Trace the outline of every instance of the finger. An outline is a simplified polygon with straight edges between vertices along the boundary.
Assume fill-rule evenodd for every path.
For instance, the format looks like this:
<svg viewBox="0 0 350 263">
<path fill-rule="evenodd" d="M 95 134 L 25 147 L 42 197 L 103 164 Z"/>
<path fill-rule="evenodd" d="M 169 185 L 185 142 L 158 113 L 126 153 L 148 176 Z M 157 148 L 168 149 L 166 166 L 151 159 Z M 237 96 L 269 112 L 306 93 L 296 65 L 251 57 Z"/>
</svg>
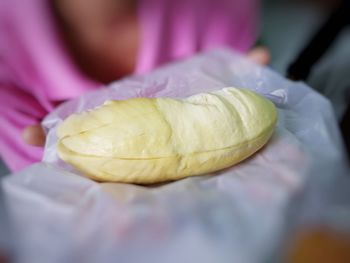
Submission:
<svg viewBox="0 0 350 263">
<path fill-rule="evenodd" d="M 34 146 L 38 146 L 43 147 L 45 143 L 45 136 L 46 138 L 44 131 L 40 125 L 30 125 L 32 126 L 27 126 L 24 130 L 22 134 L 23 140 L 28 144 Z"/>
<path fill-rule="evenodd" d="M 270 61 L 270 53 L 268 49 L 264 47 L 254 47 L 248 54 L 248 58 L 249 58 L 259 64 L 263 65 L 267 65 Z"/>
</svg>

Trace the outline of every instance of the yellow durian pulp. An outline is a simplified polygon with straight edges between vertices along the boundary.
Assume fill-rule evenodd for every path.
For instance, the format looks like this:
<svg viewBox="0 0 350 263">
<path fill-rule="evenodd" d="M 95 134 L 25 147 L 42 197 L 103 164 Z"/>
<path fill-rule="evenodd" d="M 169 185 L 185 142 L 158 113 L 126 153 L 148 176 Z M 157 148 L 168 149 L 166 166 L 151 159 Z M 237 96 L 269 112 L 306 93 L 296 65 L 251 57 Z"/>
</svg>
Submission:
<svg viewBox="0 0 350 263">
<path fill-rule="evenodd" d="M 99 181 L 149 184 L 180 179 L 185 177 L 209 173 L 232 166 L 253 154 L 263 146 L 272 135 L 277 119 L 277 112 L 273 103 L 259 95 L 246 89 L 225 88 L 212 92 L 199 94 L 183 99 L 159 98 L 136 98 L 118 101 L 108 101 L 103 105 L 91 111 L 71 115 L 57 128 L 57 135 L 59 140 L 57 148 L 59 157 L 79 170 L 89 177 Z"/>
</svg>

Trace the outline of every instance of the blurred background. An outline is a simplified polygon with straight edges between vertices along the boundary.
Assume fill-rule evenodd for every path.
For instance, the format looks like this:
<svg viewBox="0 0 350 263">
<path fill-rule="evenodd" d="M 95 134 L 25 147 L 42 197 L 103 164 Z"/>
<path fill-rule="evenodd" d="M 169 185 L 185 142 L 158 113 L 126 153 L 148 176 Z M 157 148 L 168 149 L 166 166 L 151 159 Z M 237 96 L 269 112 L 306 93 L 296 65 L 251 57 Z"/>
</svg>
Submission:
<svg viewBox="0 0 350 263">
<path fill-rule="evenodd" d="M 7 173 L 8 175 L 8 170 L 4 163 L 0 160 L 0 178 L 6 175 Z"/>
</svg>

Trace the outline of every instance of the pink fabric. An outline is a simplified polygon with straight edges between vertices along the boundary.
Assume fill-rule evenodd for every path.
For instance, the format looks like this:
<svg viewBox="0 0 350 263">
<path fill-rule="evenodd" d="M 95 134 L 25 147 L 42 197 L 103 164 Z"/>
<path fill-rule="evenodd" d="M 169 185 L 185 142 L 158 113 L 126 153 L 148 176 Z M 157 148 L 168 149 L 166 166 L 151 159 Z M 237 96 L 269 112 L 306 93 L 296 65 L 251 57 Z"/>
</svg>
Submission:
<svg viewBox="0 0 350 263">
<path fill-rule="evenodd" d="M 160 64 L 177 59 L 190 56 L 199 51 L 203 51 L 222 46 L 232 47 L 240 51 L 246 51 L 256 40 L 258 0 L 149 0 L 145 0 L 140 3 L 139 13 L 141 25 L 143 26 L 142 35 L 142 43 L 136 73 L 142 73 L 148 71 Z"/>
<path fill-rule="evenodd" d="M 12 171 L 17 171 L 28 165 L 41 160 L 42 154 L 42 149 L 26 145 L 21 138 L 22 131 L 26 126 L 40 122 L 43 117 L 55 107 L 54 102 L 73 98 L 101 86 L 80 73 L 66 52 L 64 46 L 57 33 L 55 21 L 50 8 L 49 0 L 0 0 L 0 155 Z M 177 59 L 186 57 L 200 51 L 222 46 L 227 46 L 235 48 L 241 51 L 246 51 L 254 42 L 256 34 L 256 20 L 257 0 L 139 0 L 139 20 L 141 24 L 141 42 L 135 74 L 144 73 L 151 70 L 161 64 Z"/>
</svg>

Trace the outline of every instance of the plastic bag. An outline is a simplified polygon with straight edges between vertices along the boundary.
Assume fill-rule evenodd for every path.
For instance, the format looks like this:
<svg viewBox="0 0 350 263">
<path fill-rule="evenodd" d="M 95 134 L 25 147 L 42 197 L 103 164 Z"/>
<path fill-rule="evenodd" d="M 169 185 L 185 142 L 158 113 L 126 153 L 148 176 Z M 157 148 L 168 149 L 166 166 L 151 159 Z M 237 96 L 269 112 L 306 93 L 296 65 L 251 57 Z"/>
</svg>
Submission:
<svg viewBox="0 0 350 263">
<path fill-rule="evenodd" d="M 285 232 L 286 221 L 291 200 L 313 181 L 328 183 L 334 177 L 344 175 L 348 170 L 335 118 L 329 102 L 304 84 L 289 81 L 265 67 L 259 66 L 237 54 L 227 50 L 218 50 L 165 66 L 147 75 L 128 78 L 62 105 L 45 119 L 44 124 L 49 133 L 43 162 L 5 179 L 3 184 L 15 234 L 18 238 L 16 248 L 19 262 L 169 262 L 264 262 L 277 247 Z M 142 96 L 154 97 L 158 96 L 183 97 L 229 86 L 244 87 L 255 91 L 272 100 L 278 108 L 279 118 L 277 128 L 270 142 L 255 155 L 235 166 L 215 174 L 194 177 L 158 186 L 148 187 L 127 184 L 97 183 L 80 175 L 57 158 L 55 147 L 57 139 L 55 133 L 56 126 L 69 114 L 92 108 L 102 103 L 107 99 L 123 99 Z"/>
</svg>

